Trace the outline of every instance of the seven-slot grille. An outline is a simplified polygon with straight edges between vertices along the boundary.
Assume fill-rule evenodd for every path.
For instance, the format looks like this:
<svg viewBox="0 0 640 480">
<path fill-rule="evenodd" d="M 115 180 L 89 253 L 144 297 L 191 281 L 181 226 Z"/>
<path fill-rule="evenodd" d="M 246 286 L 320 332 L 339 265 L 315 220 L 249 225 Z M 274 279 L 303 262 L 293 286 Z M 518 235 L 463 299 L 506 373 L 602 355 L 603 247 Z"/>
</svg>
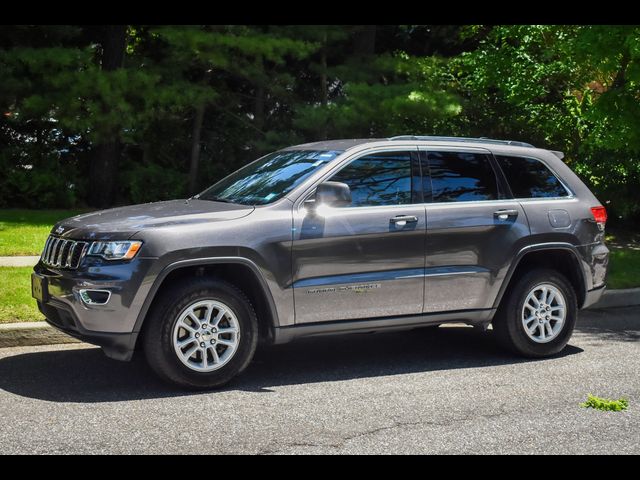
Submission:
<svg viewBox="0 0 640 480">
<path fill-rule="evenodd" d="M 88 242 L 68 240 L 52 236 L 48 236 L 41 258 L 43 264 L 53 267 L 76 269 L 79 265 L 82 258 L 86 252 L 88 246 Z"/>
</svg>

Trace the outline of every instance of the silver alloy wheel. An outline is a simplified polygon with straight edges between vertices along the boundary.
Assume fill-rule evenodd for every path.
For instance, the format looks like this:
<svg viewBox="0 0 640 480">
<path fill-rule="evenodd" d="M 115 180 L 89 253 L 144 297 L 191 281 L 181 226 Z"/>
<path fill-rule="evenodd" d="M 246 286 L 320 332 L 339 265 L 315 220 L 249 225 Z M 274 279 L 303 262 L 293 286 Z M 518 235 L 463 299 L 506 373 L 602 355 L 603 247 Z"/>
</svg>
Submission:
<svg viewBox="0 0 640 480">
<path fill-rule="evenodd" d="M 534 287 L 527 296 L 522 309 L 522 323 L 525 331 L 529 338 L 537 343 L 546 343 L 551 341 L 558 336 L 562 329 L 566 318 L 566 302 L 563 294 L 558 288 L 550 284 L 543 283 Z"/>
<path fill-rule="evenodd" d="M 229 362 L 238 348 L 240 336 L 240 329 L 238 320 L 231 308 L 221 302 L 212 300 L 198 300 L 184 309 L 174 324 L 172 335 L 175 352 L 182 363 L 192 370 L 202 373 L 217 370 Z"/>
</svg>

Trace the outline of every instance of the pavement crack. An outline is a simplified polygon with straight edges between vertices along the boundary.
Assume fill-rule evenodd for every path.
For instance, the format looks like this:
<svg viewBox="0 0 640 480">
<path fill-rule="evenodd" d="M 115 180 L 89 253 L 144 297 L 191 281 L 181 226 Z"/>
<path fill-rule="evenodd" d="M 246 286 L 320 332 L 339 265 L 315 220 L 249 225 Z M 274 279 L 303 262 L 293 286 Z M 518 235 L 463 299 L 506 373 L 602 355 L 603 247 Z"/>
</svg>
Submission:
<svg viewBox="0 0 640 480">
<path fill-rule="evenodd" d="M 346 442 L 367 436 L 376 434 L 384 431 L 391 430 L 403 427 L 408 427 L 432 423 L 427 421 L 417 421 L 413 422 L 396 422 L 392 425 L 384 426 L 376 428 L 355 434 L 344 438 L 340 446 L 344 445 Z"/>
<path fill-rule="evenodd" d="M 423 424 L 428 425 L 428 424 L 447 425 L 445 424 L 439 424 L 429 421 L 416 421 L 414 422 L 396 422 L 392 425 L 383 426 L 350 435 L 337 442 L 333 443 L 312 442 L 300 441 L 283 443 L 278 446 L 264 449 L 259 452 L 258 455 L 278 454 L 283 453 L 286 449 L 298 447 L 321 448 L 341 449 L 347 442 L 370 435 L 374 435 L 381 432 L 398 428 L 415 426 Z"/>
<path fill-rule="evenodd" d="M 269 447 L 259 452 L 258 455 L 278 454 L 282 453 L 288 449 L 298 447 L 339 449 L 345 446 L 348 442 L 359 439 L 386 431 L 407 427 L 411 427 L 423 425 L 428 426 L 446 427 L 454 423 L 463 422 L 480 418 L 491 419 L 511 414 L 512 413 L 517 413 L 517 411 L 506 411 L 504 405 L 501 405 L 498 412 L 475 415 L 471 413 L 462 417 L 448 419 L 441 421 L 424 420 L 416 421 L 396 421 L 390 425 L 382 426 L 352 434 L 343 438 L 339 441 L 333 443 L 329 442 L 325 443 L 319 442 L 298 441 L 288 442 Z"/>
</svg>

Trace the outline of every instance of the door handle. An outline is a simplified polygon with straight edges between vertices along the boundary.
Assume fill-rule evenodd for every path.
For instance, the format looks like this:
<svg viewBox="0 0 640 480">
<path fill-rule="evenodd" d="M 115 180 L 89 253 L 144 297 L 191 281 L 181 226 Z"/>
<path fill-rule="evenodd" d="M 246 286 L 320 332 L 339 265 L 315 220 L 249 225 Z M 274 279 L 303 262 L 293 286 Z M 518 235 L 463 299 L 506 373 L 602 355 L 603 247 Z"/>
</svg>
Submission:
<svg viewBox="0 0 640 480">
<path fill-rule="evenodd" d="M 398 215 L 400 216 L 393 217 L 389 220 L 398 227 L 403 227 L 408 223 L 413 223 L 418 221 L 418 218 L 416 216 L 402 215 Z"/>
<path fill-rule="evenodd" d="M 517 217 L 518 213 L 518 209 L 503 209 L 494 212 L 494 216 L 501 220 L 506 220 L 510 217 Z"/>
</svg>

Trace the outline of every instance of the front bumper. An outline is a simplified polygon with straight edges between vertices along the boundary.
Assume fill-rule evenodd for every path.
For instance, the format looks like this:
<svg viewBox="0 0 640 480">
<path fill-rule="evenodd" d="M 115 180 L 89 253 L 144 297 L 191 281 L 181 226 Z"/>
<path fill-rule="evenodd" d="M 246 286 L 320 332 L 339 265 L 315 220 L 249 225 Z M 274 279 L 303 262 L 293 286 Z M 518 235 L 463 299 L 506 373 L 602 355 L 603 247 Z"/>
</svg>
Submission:
<svg viewBox="0 0 640 480">
<path fill-rule="evenodd" d="M 88 343 L 101 346 L 105 354 L 111 358 L 122 361 L 130 361 L 134 353 L 138 332 L 126 333 L 96 332 L 84 329 L 72 310 L 65 304 L 55 300 L 51 300 L 45 304 L 37 302 L 39 310 L 43 313 L 48 324 L 69 335 Z"/>
<path fill-rule="evenodd" d="M 49 324 L 70 335 L 90 343 L 102 346 L 108 356 L 121 360 L 129 360 L 133 353 L 137 339 L 136 322 L 152 278 L 149 272 L 156 259 L 148 258 L 141 258 L 128 262 L 120 262 L 111 264 L 95 261 L 87 261 L 78 270 L 52 269 L 39 263 L 34 268 L 35 274 L 46 279 L 46 294 L 43 301 L 38 301 L 38 306 Z M 97 305 L 87 304 L 81 296 L 82 289 L 94 289 L 110 292 L 107 303 Z"/>
</svg>

